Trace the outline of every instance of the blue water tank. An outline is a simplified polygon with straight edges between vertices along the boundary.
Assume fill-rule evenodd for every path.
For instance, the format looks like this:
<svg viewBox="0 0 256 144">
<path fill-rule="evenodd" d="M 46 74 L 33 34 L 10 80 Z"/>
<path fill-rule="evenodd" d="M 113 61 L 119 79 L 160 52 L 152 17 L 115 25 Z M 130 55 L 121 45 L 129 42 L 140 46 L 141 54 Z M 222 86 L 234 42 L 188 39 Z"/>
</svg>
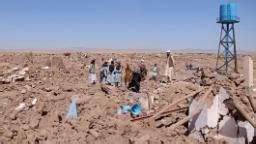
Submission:
<svg viewBox="0 0 256 144">
<path fill-rule="evenodd" d="M 236 21 L 238 20 L 237 13 L 237 8 L 236 4 L 232 3 L 228 3 L 230 4 L 224 4 L 220 5 L 220 15 L 219 20 L 220 22 L 225 21 L 229 21 L 233 22 L 231 21 Z"/>
<path fill-rule="evenodd" d="M 223 4 L 221 5 L 220 6 L 220 21 L 223 21 L 228 19 L 228 9 L 227 4 Z"/>
<path fill-rule="evenodd" d="M 228 8 L 230 13 L 229 12 L 230 20 L 234 20 L 234 21 L 238 19 L 237 16 L 237 5 L 233 3 L 230 3 L 228 6 L 230 7 Z"/>
</svg>

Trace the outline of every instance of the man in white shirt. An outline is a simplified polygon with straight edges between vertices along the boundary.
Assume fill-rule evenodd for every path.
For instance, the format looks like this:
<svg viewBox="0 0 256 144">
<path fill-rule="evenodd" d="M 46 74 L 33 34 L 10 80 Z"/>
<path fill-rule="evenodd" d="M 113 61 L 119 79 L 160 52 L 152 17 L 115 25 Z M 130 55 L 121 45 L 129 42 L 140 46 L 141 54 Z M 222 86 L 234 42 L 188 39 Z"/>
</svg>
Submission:
<svg viewBox="0 0 256 144">
<path fill-rule="evenodd" d="M 170 81 L 173 79 L 174 71 L 174 59 L 172 55 L 171 56 L 171 52 L 169 49 L 167 52 L 166 50 L 167 57 L 166 68 L 165 72 L 165 76 L 167 76 L 169 82 Z"/>
</svg>

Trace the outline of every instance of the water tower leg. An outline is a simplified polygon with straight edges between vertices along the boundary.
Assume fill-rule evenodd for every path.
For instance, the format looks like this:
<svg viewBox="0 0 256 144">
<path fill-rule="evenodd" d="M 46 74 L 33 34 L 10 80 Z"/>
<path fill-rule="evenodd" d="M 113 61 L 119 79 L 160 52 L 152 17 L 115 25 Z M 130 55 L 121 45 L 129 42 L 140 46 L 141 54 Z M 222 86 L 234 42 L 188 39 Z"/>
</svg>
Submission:
<svg viewBox="0 0 256 144">
<path fill-rule="evenodd" d="M 226 47 L 225 59 L 226 63 L 225 61 L 226 67 L 226 73 L 228 70 L 229 56 L 229 24 L 226 24 L 226 45 L 225 43 Z"/>
<path fill-rule="evenodd" d="M 233 38 L 234 52 L 234 63 L 235 65 L 234 70 L 237 74 L 238 73 L 238 69 L 237 58 L 236 43 L 235 35 L 235 31 L 234 24 L 232 24 Z"/>
<path fill-rule="evenodd" d="M 219 71 L 219 66 L 221 55 L 220 57 L 221 51 L 221 45 L 222 33 L 224 32 L 222 32 L 224 28 L 222 23 L 221 28 L 220 35 L 220 39 L 218 47 L 217 59 L 216 64 L 216 71 Z"/>
</svg>

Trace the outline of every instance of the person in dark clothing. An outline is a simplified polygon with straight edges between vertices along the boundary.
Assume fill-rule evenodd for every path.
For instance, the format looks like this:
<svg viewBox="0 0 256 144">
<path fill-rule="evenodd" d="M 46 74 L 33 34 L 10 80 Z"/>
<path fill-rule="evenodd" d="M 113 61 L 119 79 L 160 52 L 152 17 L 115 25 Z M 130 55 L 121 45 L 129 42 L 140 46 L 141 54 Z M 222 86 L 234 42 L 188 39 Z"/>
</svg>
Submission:
<svg viewBox="0 0 256 144">
<path fill-rule="evenodd" d="M 130 83 L 129 84 L 128 89 L 132 90 L 134 92 L 139 92 L 140 88 L 141 76 L 140 72 L 133 72 L 132 77 L 132 79 Z"/>
<path fill-rule="evenodd" d="M 106 62 L 104 62 L 101 68 L 100 73 L 100 82 L 102 83 L 106 83 L 107 79 L 108 71 L 108 63 Z"/>
<path fill-rule="evenodd" d="M 113 73 L 113 72 L 115 69 L 114 61 L 111 61 L 111 64 L 109 66 L 109 72 L 112 73 Z"/>
</svg>

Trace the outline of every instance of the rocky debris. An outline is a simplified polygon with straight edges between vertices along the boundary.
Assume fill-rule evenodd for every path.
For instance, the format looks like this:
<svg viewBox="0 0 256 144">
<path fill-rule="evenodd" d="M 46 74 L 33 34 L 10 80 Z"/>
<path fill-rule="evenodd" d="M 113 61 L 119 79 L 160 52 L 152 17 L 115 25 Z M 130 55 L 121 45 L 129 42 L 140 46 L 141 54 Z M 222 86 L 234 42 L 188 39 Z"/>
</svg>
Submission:
<svg viewBox="0 0 256 144">
<path fill-rule="evenodd" d="M 116 91 L 118 91 L 116 87 L 108 85 L 106 85 L 102 84 L 101 87 L 101 89 L 105 94 L 113 96 L 117 96 L 118 94 L 118 92 Z"/>
<path fill-rule="evenodd" d="M 0 78 L 0 84 L 10 84 L 12 82 L 20 81 L 29 80 L 29 75 L 27 74 L 29 70 L 29 68 L 27 67 L 25 67 L 20 70 L 20 68 L 19 67 L 15 67 L 11 69 L 4 73 L 5 74 L 1 77 Z"/>
<path fill-rule="evenodd" d="M 160 76 L 159 79 L 161 83 L 168 83 L 169 81 L 167 76 Z"/>
<path fill-rule="evenodd" d="M 219 124 L 219 137 L 224 138 L 225 138 L 226 141 L 230 143 L 245 143 L 245 139 L 243 136 L 242 138 L 238 136 L 237 131 L 238 133 L 238 128 L 236 122 L 234 118 L 228 116 L 224 116 L 222 120 Z"/>
<path fill-rule="evenodd" d="M 247 90 L 243 85 L 244 77 L 239 75 L 234 74 L 225 76 L 215 73 L 209 66 L 214 66 L 215 56 L 200 54 L 180 54 L 182 57 L 177 56 L 176 80 L 169 82 L 167 80 L 159 81 L 149 81 L 147 77 L 141 84 L 141 89 L 140 93 L 132 93 L 124 86 L 118 88 L 106 86 L 107 93 L 102 91 L 100 84 L 92 85 L 88 84 L 88 72 L 81 69 L 81 65 L 90 63 L 91 58 L 96 58 L 98 68 L 100 67 L 102 56 L 106 59 L 113 57 L 121 61 L 122 64 L 129 63 L 132 68 L 136 68 L 136 60 L 144 59 L 147 67 L 151 67 L 154 63 L 158 63 L 160 70 L 160 74 L 164 74 L 165 58 L 164 54 L 138 54 L 140 53 L 128 54 L 118 53 L 90 54 L 89 59 L 84 57 L 80 59 L 78 54 L 71 54 L 69 57 L 62 54 L 33 54 L 33 64 L 30 63 L 26 66 L 22 67 L 19 59 L 23 54 L 1 56 L 0 67 L 0 109 L 0 143 L 111 143 L 200 143 L 216 143 L 231 140 L 224 129 L 230 126 L 228 121 L 235 121 L 236 125 L 234 130 L 237 130 L 238 136 L 241 140 L 237 139 L 237 135 L 233 140 L 247 142 L 251 141 L 254 135 L 251 123 L 247 119 L 234 105 L 229 103 L 230 98 L 237 103 L 253 122 L 256 118 L 254 114 L 247 98 L 249 95 Z M 139 117 L 134 118 L 129 114 L 122 114 L 118 115 L 117 110 L 120 106 L 125 104 L 130 105 L 140 104 L 143 108 Z M 75 119 L 65 119 L 72 95 L 78 95 L 77 108 L 78 117 Z M 198 109 L 198 104 L 211 84 L 213 89 L 204 102 L 209 106 Z M 19 82 L 14 82 L 10 76 L 24 74 L 24 80 L 22 77 Z M 191 106 L 192 102 L 195 104 L 194 109 L 196 113 L 189 112 L 187 107 Z M 184 69 L 186 63 L 190 63 L 193 65 L 191 70 Z M 20 110 L 15 110 L 21 103 L 25 103 L 25 107 Z M 201 87 L 206 88 L 201 91 L 191 95 L 191 93 L 198 91 Z M 2 62 L 8 63 L 8 66 L 1 67 Z M 151 117 L 153 120 L 152 124 L 147 122 Z M 201 124 L 198 124 L 199 120 L 195 117 L 200 117 Z M 66 68 L 70 73 L 64 73 Z M 222 126 L 221 135 L 219 127 Z M 218 119 L 216 128 L 216 117 Z M 209 113 L 212 113 L 211 120 Z M 25 70 L 28 66 L 29 70 Z M 224 88 L 226 92 L 222 92 Z"/>
<path fill-rule="evenodd" d="M 34 98 L 31 102 L 32 105 L 35 105 L 37 102 L 37 98 Z"/>
<path fill-rule="evenodd" d="M 230 99 L 230 97 L 225 90 L 221 87 L 218 94 L 214 97 L 213 102 L 209 108 L 209 106 L 204 108 L 200 113 L 200 114 L 193 118 L 190 122 L 188 127 L 189 127 L 190 132 L 192 132 L 194 138 L 198 138 L 199 141 L 202 141 L 202 137 L 205 139 L 207 139 L 209 135 L 216 137 L 218 137 L 225 138 L 227 142 L 234 143 L 244 143 L 247 138 L 249 143 L 250 142 L 252 141 L 253 134 L 252 134 L 254 130 L 252 125 L 248 122 L 246 122 L 246 127 L 243 122 L 237 120 L 231 116 L 227 115 L 229 114 L 229 110 L 228 109 L 224 103 L 225 100 Z M 239 135 L 238 131 L 239 123 L 244 127 L 248 128 L 247 132 L 251 135 L 250 136 L 249 138 L 246 137 L 246 132 L 242 132 L 244 133 Z M 194 99 L 190 105 L 190 113 L 194 111 L 195 111 L 195 107 L 199 107 L 199 103 L 195 100 Z M 219 135 L 215 134 L 216 129 Z M 202 133 L 200 132 L 204 132 L 207 131 L 207 133 L 200 134 Z M 238 121 L 238 125 L 237 126 L 237 121 Z"/>
<path fill-rule="evenodd" d="M 47 70 L 51 67 L 47 66 L 45 66 L 40 69 Z"/>
<path fill-rule="evenodd" d="M 21 92 L 21 94 L 25 94 L 27 91 L 24 89 L 22 89 Z"/>
<path fill-rule="evenodd" d="M 98 131 L 97 133 L 95 130 L 91 129 L 87 132 L 90 134 L 95 138 L 99 137 Z"/>
<path fill-rule="evenodd" d="M 26 106 L 27 105 L 23 102 L 19 104 L 15 109 L 17 111 L 22 111 Z"/>
<path fill-rule="evenodd" d="M 12 80 L 9 78 L 4 78 L 0 77 L 0 84 L 10 84 Z"/>
<path fill-rule="evenodd" d="M 211 128 L 215 128 L 217 126 L 219 119 L 221 115 L 226 115 L 228 112 L 228 110 L 223 103 L 226 99 L 229 99 L 229 96 L 223 88 L 221 88 L 219 94 L 215 96 L 213 100 L 213 104 L 209 107 L 210 106 L 206 106 L 200 114 L 192 119 L 190 125 L 189 123 L 190 130 L 191 132 L 194 128 L 198 131 L 205 127 Z M 193 100 L 190 106 L 190 108 L 189 112 L 192 113 L 195 109 L 195 108 L 199 106 L 199 103 L 195 100 Z"/>
<path fill-rule="evenodd" d="M 33 129 L 35 129 L 39 127 L 40 119 L 41 118 L 36 117 L 32 117 L 30 121 L 29 126 Z"/>
</svg>

